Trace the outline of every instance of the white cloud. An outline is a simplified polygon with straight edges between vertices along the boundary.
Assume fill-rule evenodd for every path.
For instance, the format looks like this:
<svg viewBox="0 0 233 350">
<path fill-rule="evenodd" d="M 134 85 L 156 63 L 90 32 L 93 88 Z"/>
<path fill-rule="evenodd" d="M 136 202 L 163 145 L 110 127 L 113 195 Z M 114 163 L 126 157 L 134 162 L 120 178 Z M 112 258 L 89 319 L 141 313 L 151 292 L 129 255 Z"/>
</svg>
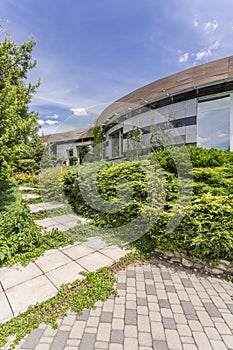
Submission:
<svg viewBox="0 0 233 350">
<path fill-rule="evenodd" d="M 199 23 L 197 19 L 197 16 L 195 16 L 193 22 L 194 27 L 197 27 L 195 28 L 199 27 Z"/>
<path fill-rule="evenodd" d="M 210 50 L 215 50 L 219 48 L 220 47 L 220 43 L 218 40 L 216 41 L 211 45 L 209 47 Z"/>
<path fill-rule="evenodd" d="M 189 53 L 185 52 L 187 53 L 185 53 L 179 57 L 179 62 L 182 63 L 187 62 L 189 58 Z"/>
<path fill-rule="evenodd" d="M 51 125 L 59 124 L 61 122 L 57 121 L 48 119 L 49 120 L 43 120 L 39 119 L 38 122 L 38 124 L 42 126 L 42 125 L 46 124 Z"/>
<path fill-rule="evenodd" d="M 218 27 L 219 26 L 218 22 L 214 19 L 211 23 L 211 21 L 209 21 L 203 25 L 204 30 L 207 31 L 215 31 Z"/>
<path fill-rule="evenodd" d="M 201 50 L 195 54 L 195 60 L 199 61 L 203 59 L 204 58 L 211 56 L 212 56 L 212 53 L 210 49 L 206 49 L 208 50 Z"/>
<path fill-rule="evenodd" d="M 75 116 L 87 116 L 88 114 L 86 109 L 84 108 L 71 108 L 70 111 L 72 111 Z"/>
<path fill-rule="evenodd" d="M 51 116 L 48 116 L 48 119 L 58 119 L 59 118 L 58 114 L 55 114 Z"/>
<path fill-rule="evenodd" d="M 196 61 L 200 61 L 205 58 L 209 57 L 213 55 L 213 50 L 217 50 L 220 46 L 220 42 L 217 40 L 206 49 L 203 49 L 198 52 L 194 54 L 195 58 Z"/>
<path fill-rule="evenodd" d="M 51 120 L 46 120 L 45 123 L 49 125 L 53 125 L 61 123 L 59 121 Z"/>
</svg>

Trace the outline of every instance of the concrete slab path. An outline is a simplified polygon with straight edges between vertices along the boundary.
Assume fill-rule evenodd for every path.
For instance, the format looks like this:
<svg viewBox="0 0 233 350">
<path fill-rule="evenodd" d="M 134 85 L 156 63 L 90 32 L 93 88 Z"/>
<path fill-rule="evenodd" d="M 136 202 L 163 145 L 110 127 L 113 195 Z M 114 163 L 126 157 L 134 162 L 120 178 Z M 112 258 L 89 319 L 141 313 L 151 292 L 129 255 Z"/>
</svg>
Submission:
<svg viewBox="0 0 233 350">
<path fill-rule="evenodd" d="M 58 209 L 64 207 L 64 204 L 58 204 L 47 202 L 42 202 L 44 203 L 32 204 L 28 205 L 31 212 L 31 213 L 35 213 L 45 210 Z"/>
<path fill-rule="evenodd" d="M 79 279 L 83 279 L 83 275 L 78 274 L 82 271 L 92 271 L 104 266 L 110 265 L 116 260 L 127 253 L 116 246 L 107 246 L 106 242 L 98 237 L 92 237 L 84 243 L 78 243 L 61 249 L 48 251 L 43 255 L 25 267 L 18 265 L 11 267 L 5 267 L 0 269 L 0 322 L 4 322 L 21 313 L 27 309 L 29 305 L 33 305 L 37 302 L 41 302 L 55 295 L 62 283 L 69 283 Z"/>
<path fill-rule="evenodd" d="M 233 284 L 224 280 L 195 274 L 185 269 L 176 269 L 157 261 L 140 265 L 132 265 L 117 275 L 117 289 L 120 297 L 111 297 L 104 302 L 98 302 L 95 310 L 85 310 L 80 316 L 71 312 L 65 317 L 60 318 L 58 322 L 59 326 L 57 330 L 53 330 L 50 326 L 43 324 L 24 339 L 16 349 L 21 350 L 31 349 L 40 350 L 95 350 L 99 349 L 122 350 L 151 350 L 233 350 Z"/>
</svg>

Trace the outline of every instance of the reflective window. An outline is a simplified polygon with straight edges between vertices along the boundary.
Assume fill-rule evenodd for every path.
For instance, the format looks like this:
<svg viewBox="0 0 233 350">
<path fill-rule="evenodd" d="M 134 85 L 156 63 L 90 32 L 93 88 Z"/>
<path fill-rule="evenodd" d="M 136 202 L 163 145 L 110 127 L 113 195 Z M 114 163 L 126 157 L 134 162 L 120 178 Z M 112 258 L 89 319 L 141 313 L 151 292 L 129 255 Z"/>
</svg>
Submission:
<svg viewBox="0 0 233 350">
<path fill-rule="evenodd" d="M 225 150 L 230 149 L 230 97 L 225 97 L 218 99 L 200 102 L 198 104 L 197 130 L 197 145 L 206 148 L 212 148 L 223 149 Z"/>
<path fill-rule="evenodd" d="M 118 130 L 118 131 L 111 134 L 111 140 L 112 158 L 116 158 L 121 156 L 122 155 L 123 147 L 123 143 L 122 130 Z"/>
</svg>

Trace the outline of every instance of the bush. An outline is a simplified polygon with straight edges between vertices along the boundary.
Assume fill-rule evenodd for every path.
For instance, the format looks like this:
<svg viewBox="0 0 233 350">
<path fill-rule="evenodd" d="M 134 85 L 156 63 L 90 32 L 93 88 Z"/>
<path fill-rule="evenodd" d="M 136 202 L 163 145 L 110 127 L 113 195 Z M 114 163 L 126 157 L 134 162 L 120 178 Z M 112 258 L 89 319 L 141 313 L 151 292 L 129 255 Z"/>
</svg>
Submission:
<svg viewBox="0 0 233 350">
<path fill-rule="evenodd" d="M 29 209 L 23 201 L 21 195 L 15 182 L 13 180 L 10 182 L 0 182 L 0 266 L 7 265 L 11 265 L 17 262 L 23 263 L 24 264 L 41 255 L 46 249 L 53 249 L 71 243 L 71 240 L 67 238 L 64 234 L 59 232 L 56 229 L 47 235 L 42 235 L 41 230 L 34 222 L 29 210 Z"/>
<path fill-rule="evenodd" d="M 15 174 L 14 177 L 18 184 L 21 185 L 29 185 L 36 186 L 38 185 L 38 181 L 39 179 L 37 175 L 34 174 L 36 173 L 23 172 L 22 172 Z"/>
<path fill-rule="evenodd" d="M 93 218 L 96 226 L 116 228 L 131 222 L 144 211 L 146 213 L 140 225 L 144 225 L 143 220 L 150 220 L 151 216 L 156 215 L 156 210 L 162 202 L 161 193 L 166 184 L 166 202 L 158 220 L 142 239 L 142 243 L 149 242 L 150 246 L 173 250 L 186 253 L 190 256 L 195 256 L 205 261 L 216 261 L 220 259 L 227 259 L 233 262 L 233 187 L 232 183 L 233 175 L 233 153 L 213 149 L 207 150 L 192 146 L 186 148 L 194 166 L 193 171 L 183 149 L 175 146 L 172 150 L 180 163 L 183 176 L 182 190 L 185 196 L 192 180 L 187 175 L 194 175 L 194 189 L 190 203 L 180 224 L 173 230 L 168 230 L 167 225 L 170 219 L 174 217 L 174 208 L 176 207 L 178 215 L 182 210 L 182 204 L 177 204 L 179 180 L 172 155 L 169 149 L 158 152 L 154 152 L 149 155 L 149 161 L 132 162 L 126 161 L 122 163 L 107 164 L 91 163 L 83 167 L 75 167 L 68 169 L 63 181 L 65 191 L 79 214 L 86 215 Z M 157 175 L 160 171 L 163 175 L 153 185 L 154 194 L 153 199 L 154 209 L 147 204 L 149 190 L 147 178 L 143 169 L 151 171 L 150 164 L 154 164 Z M 84 199 L 80 190 L 81 185 L 83 192 L 93 194 L 91 199 L 96 209 L 91 208 Z M 104 212 L 98 204 L 98 197 L 109 204 L 108 212 Z M 92 181 L 95 177 L 97 173 L 97 192 L 93 193 Z M 164 171 L 159 169 L 158 160 Z M 133 191 L 129 191 L 128 181 Z M 152 172 L 151 177 L 158 178 Z M 132 231 L 138 228 L 132 225 Z"/>
</svg>

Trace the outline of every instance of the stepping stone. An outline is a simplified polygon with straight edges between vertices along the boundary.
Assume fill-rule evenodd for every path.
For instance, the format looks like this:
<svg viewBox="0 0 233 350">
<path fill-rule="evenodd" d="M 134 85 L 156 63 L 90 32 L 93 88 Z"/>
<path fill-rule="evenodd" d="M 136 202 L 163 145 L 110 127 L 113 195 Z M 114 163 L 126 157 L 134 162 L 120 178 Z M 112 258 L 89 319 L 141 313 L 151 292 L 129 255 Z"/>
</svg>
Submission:
<svg viewBox="0 0 233 350">
<path fill-rule="evenodd" d="M 67 264 L 73 261 L 72 260 L 72 259 L 67 256 L 60 251 L 58 250 L 53 250 L 46 254 L 46 253 L 42 256 L 38 258 L 35 262 L 36 265 L 40 268 L 43 273 L 46 273 L 59 267 Z"/>
<path fill-rule="evenodd" d="M 10 305 L 8 301 L 4 292 L 0 292 L 0 311 L 1 309 L 0 316 L 0 322 L 2 323 L 6 322 L 13 317 L 13 314 L 11 310 Z"/>
<path fill-rule="evenodd" d="M 36 188 L 24 186 L 19 186 L 19 190 L 22 191 L 31 191 L 36 189 Z"/>
<path fill-rule="evenodd" d="M 29 206 L 31 213 L 35 213 L 45 210 L 58 209 L 65 206 L 63 205 L 65 204 L 57 204 L 46 202 L 42 203 L 34 204 L 30 204 Z"/>
<path fill-rule="evenodd" d="M 85 271 L 85 269 L 77 263 L 73 261 L 69 263 L 51 271 L 47 273 L 47 275 L 50 281 L 52 281 L 54 285 L 58 288 L 62 285 L 61 284 L 71 283 L 78 279 L 80 280 L 84 279 L 84 276 L 79 274 L 79 272 L 84 271 Z"/>
<path fill-rule="evenodd" d="M 22 198 L 26 200 L 40 198 L 40 195 L 36 194 L 25 194 L 21 197 L 24 197 Z"/>
<path fill-rule="evenodd" d="M 18 285 L 11 288 L 6 291 L 7 297 L 11 305 L 14 315 L 15 316 L 27 310 L 28 306 L 36 304 L 37 302 L 41 302 L 46 300 L 52 297 L 57 293 L 57 289 L 46 276 L 42 275 L 35 278 Z"/>
<path fill-rule="evenodd" d="M 56 216 L 51 218 L 47 218 L 42 220 L 36 220 L 35 222 L 37 225 L 42 227 L 50 231 L 54 228 L 56 228 L 61 231 L 66 231 L 74 227 L 79 224 L 83 224 L 87 222 L 88 221 L 84 219 L 72 214 L 66 214 L 64 215 Z"/>
<path fill-rule="evenodd" d="M 77 263 L 81 265 L 83 267 L 88 271 L 93 271 L 97 270 L 97 269 L 105 266 L 109 266 L 113 263 L 113 259 L 110 258 L 98 252 L 94 252 L 94 253 L 88 255 L 81 258 L 77 260 Z"/>
<path fill-rule="evenodd" d="M 19 264 L 15 265 L 12 267 L 5 267 L 0 269 L 0 280 L 4 290 L 6 290 L 12 287 L 41 275 L 42 275 L 42 271 L 33 263 L 31 263 L 25 267 Z"/>
</svg>

